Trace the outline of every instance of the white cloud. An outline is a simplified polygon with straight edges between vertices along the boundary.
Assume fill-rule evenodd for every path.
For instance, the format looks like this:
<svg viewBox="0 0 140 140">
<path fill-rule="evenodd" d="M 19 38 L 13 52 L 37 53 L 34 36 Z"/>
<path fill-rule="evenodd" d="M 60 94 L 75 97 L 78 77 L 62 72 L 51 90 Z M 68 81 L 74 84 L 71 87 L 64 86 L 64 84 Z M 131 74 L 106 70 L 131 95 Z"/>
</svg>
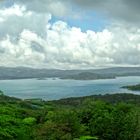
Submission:
<svg viewBox="0 0 140 140">
<path fill-rule="evenodd" d="M 69 2 L 70 1 L 56 0 L 23 0 L 25 1 L 14 0 L 17 2 L 15 3 L 22 4 L 26 5 L 27 9 L 32 10 L 30 11 L 34 11 L 38 13 L 44 13 L 48 12 L 55 16 L 59 17 L 66 16 L 70 11 L 71 13 L 71 8 L 70 8 L 71 6 Z"/>
<path fill-rule="evenodd" d="M 37 13 L 30 11 L 27 10 L 25 6 L 15 5 L 14 5 L 11 7 L 2 9 L 1 11 L 0 9 L 0 32 L 0 38 L 1 38 L 8 34 L 9 35 L 14 37 L 18 37 L 19 34 L 25 29 L 27 29 L 38 33 L 42 36 L 46 35 L 45 34 L 45 29 L 48 22 L 51 18 L 51 14 L 47 13 Z"/>
<path fill-rule="evenodd" d="M 127 26 L 120 25 L 118 26 L 112 26 L 100 32 L 96 32 L 89 30 L 83 33 L 80 28 L 70 27 L 67 23 L 62 21 L 58 21 L 52 24 L 48 21 L 51 19 L 51 14 L 47 13 L 36 13 L 32 11 L 27 10 L 25 6 L 14 5 L 14 6 L 6 9 L 0 10 L 0 28 L 1 32 L 0 47 L 0 65 L 13 66 L 32 66 L 36 67 L 57 68 L 69 69 L 70 68 L 89 68 L 97 66 L 104 66 L 127 65 L 140 65 L 140 29 L 136 27 L 132 27 L 126 28 Z M 10 13 L 7 11 L 11 11 Z"/>
<path fill-rule="evenodd" d="M 24 6 L 14 5 L 13 6 L 9 8 L 5 8 L 1 10 L 0 11 L 0 15 L 4 17 L 10 16 L 13 15 L 19 16 L 23 16 L 26 11 L 26 8 Z M 30 13 L 25 13 L 28 14 Z"/>
</svg>

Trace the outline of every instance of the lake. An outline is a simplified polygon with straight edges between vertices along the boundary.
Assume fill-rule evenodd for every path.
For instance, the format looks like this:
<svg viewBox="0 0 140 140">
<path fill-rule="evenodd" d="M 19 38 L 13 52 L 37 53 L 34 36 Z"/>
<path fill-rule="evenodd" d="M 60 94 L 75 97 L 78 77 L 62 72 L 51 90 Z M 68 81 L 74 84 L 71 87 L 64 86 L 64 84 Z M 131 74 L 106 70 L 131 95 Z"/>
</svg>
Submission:
<svg viewBox="0 0 140 140">
<path fill-rule="evenodd" d="M 131 93 L 140 94 L 140 92 L 133 92 L 126 89 L 124 89 L 120 88 L 120 87 L 128 85 L 132 85 L 140 83 L 140 76 L 131 76 L 129 77 L 117 77 L 116 79 L 112 79 L 92 80 L 74 80 L 48 79 L 44 80 L 30 79 L 7 80 L 0 80 L 0 90 L 4 91 L 4 92 L 6 95 L 20 98 L 24 99 L 31 98 L 41 98 L 45 100 L 52 100 L 70 97 L 76 97 L 92 95 L 98 94 L 102 94 L 125 93 Z"/>
</svg>

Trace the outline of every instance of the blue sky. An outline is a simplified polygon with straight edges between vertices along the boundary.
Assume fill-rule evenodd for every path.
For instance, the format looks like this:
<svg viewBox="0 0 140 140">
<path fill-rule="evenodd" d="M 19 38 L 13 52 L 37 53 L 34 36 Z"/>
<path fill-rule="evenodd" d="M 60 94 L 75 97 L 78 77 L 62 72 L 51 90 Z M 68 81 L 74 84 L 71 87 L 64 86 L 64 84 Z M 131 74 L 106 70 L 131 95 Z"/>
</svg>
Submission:
<svg viewBox="0 0 140 140">
<path fill-rule="evenodd" d="M 99 14 L 92 11 L 90 11 L 88 12 L 81 17 L 80 18 L 60 17 L 62 18 L 58 17 L 52 16 L 51 23 L 55 22 L 59 20 L 61 20 L 67 22 L 69 26 L 74 27 L 72 26 L 77 27 L 81 28 L 82 31 L 85 32 L 88 30 L 93 30 L 97 32 L 98 31 L 102 31 L 105 27 L 109 25 L 109 19 L 108 19 L 104 17 Z"/>
<path fill-rule="evenodd" d="M 2 5 L 6 7 L 9 7 L 13 5 L 14 4 L 14 0 L 2 0 L 1 6 Z"/>
</svg>

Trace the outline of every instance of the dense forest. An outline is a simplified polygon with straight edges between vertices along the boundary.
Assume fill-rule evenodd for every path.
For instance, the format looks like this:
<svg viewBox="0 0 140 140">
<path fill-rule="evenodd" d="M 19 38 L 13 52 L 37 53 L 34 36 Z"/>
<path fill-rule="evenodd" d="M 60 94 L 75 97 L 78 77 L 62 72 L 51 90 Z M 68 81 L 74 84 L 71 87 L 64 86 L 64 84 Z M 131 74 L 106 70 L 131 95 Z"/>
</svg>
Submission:
<svg viewBox="0 0 140 140">
<path fill-rule="evenodd" d="M 5 96 L 1 91 L 0 100 L 0 140 L 62 140 L 122 140 L 140 140 L 140 96 L 131 94 L 125 94 L 103 95 L 98 95 L 86 97 L 65 99 L 54 101 L 44 101 L 40 99 L 33 99 L 23 100 L 11 97 Z"/>
</svg>

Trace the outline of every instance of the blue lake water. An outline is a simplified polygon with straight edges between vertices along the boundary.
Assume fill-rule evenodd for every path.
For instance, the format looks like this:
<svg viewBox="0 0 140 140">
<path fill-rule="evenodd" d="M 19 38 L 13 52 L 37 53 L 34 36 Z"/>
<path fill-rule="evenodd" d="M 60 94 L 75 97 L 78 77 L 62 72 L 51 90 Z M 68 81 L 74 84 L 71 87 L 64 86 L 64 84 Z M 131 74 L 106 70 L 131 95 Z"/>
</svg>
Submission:
<svg viewBox="0 0 140 140">
<path fill-rule="evenodd" d="M 131 93 L 140 94 L 140 92 L 133 92 L 126 89 L 119 88 L 126 85 L 131 85 L 140 83 L 140 76 L 133 76 L 135 77 L 129 76 L 131 77 L 118 77 L 115 79 L 94 80 L 86 80 L 88 81 L 82 80 L 74 80 L 48 79 L 44 80 L 30 79 L 10 80 L 0 80 L 0 90 L 5 91 L 3 92 L 7 95 L 16 97 L 24 99 L 27 98 L 41 98 L 45 100 L 51 100 L 63 98 L 72 97 L 76 97 L 92 95 L 98 94 L 102 94 L 125 93 Z"/>
</svg>

